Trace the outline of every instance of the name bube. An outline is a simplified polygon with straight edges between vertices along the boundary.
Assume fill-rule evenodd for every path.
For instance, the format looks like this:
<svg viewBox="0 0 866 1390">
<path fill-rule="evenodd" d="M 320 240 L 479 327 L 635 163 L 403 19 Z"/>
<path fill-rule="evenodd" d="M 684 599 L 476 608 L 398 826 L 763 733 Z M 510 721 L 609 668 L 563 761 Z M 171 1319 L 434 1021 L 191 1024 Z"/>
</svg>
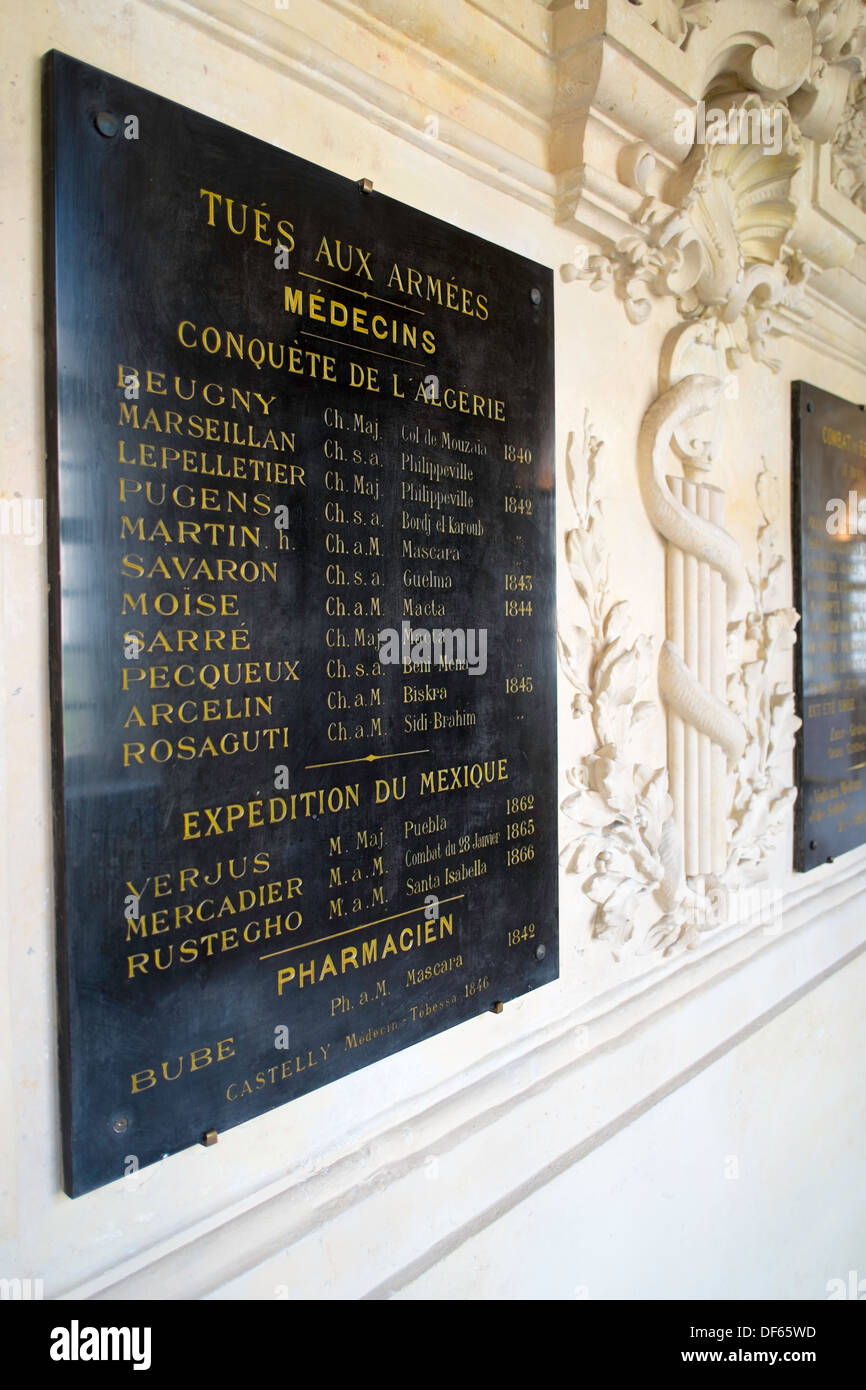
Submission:
<svg viewBox="0 0 866 1390">
<path fill-rule="evenodd" d="M 182 1076 L 185 1070 L 190 1074 L 204 1070 L 210 1066 L 228 1060 L 236 1055 L 234 1048 L 235 1038 L 231 1036 L 218 1041 L 211 1045 L 204 1045 L 168 1061 L 164 1061 L 131 1074 L 130 1094 L 134 1095 L 156 1086 L 160 1079 L 167 1082 L 176 1081 Z"/>
<path fill-rule="evenodd" d="M 236 1057 L 235 1039 L 232 1035 L 211 1045 L 205 1045 L 167 1061 L 161 1062 L 131 1074 L 130 1095 L 136 1095 L 148 1091 L 160 1083 L 177 1081 L 186 1073 L 191 1075 Z M 325 1044 L 318 1047 L 319 1058 L 310 1050 L 256 1073 L 252 1081 L 229 1082 L 224 1096 L 230 1102 L 252 1094 L 270 1084 L 298 1075 L 322 1062 L 327 1062 L 331 1044 Z"/>
</svg>

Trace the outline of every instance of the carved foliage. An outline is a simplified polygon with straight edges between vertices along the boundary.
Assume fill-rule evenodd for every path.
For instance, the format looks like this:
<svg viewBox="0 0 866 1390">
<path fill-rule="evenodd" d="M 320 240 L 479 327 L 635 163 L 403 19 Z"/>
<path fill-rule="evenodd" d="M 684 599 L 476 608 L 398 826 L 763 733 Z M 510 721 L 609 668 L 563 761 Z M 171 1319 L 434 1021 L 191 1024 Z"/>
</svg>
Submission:
<svg viewBox="0 0 866 1390">
<path fill-rule="evenodd" d="M 630 0 L 631 4 L 639 5 L 646 19 L 666 38 L 678 46 L 683 46 L 694 27 L 705 28 L 710 24 L 716 0 Z"/>
<path fill-rule="evenodd" d="M 834 142 L 832 162 L 832 175 L 834 184 L 839 191 L 853 201 L 857 206 L 866 212 L 866 81 L 861 80 L 852 87 L 852 99 L 846 109 Z"/>
<path fill-rule="evenodd" d="M 772 607 L 773 595 L 784 560 L 776 551 L 775 530 L 769 518 L 774 511 L 774 477 L 765 467 L 757 477 L 756 490 L 762 522 L 758 530 L 756 567 L 747 571 L 752 593 L 752 607 L 745 619 L 729 624 L 729 653 L 735 668 L 728 682 L 728 701 L 747 731 L 745 751 L 735 770 L 729 834 L 728 872 L 731 876 L 751 878 L 772 849 L 796 797 L 796 789 L 789 785 L 790 760 L 800 719 L 794 714 L 794 695 L 789 686 L 773 682 L 771 673 L 777 653 L 790 651 L 796 642 L 797 611 L 789 607 Z"/>
<path fill-rule="evenodd" d="M 862 0 L 795 0 L 796 15 L 807 17 L 813 32 L 813 62 L 816 68 L 823 64 L 831 64 L 847 61 L 851 67 L 857 62 L 863 42 L 866 19 L 864 15 Z"/>
<path fill-rule="evenodd" d="M 675 295 L 682 319 L 702 319 L 711 326 L 716 345 L 726 352 L 729 369 L 737 369 L 748 355 L 778 371 L 782 363 L 770 353 L 770 341 L 787 331 L 780 310 L 792 310 L 807 318 L 805 292 L 810 266 L 787 245 L 798 211 L 791 187 L 801 161 L 800 141 L 785 108 L 763 105 L 755 95 L 742 95 L 730 105 L 730 129 L 776 132 L 779 147 L 708 137 L 706 145 L 696 145 L 683 167 L 675 205 L 647 196 L 632 218 L 636 232 L 621 239 L 607 256 L 592 254 L 584 246 L 577 246 L 572 263 L 561 266 L 564 281 L 587 281 L 597 290 L 612 281 L 632 323 L 642 323 L 652 311 L 652 296 Z"/>
<path fill-rule="evenodd" d="M 632 736 L 657 706 L 637 697 L 653 672 L 653 642 L 646 636 L 631 637 L 629 604 L 609 599 L 607 564 L 598 540 L 602 511 L 596 488 L 596 466 L 602 447 L 586 417 L 580 447 L 570 436 L 567 459 L 567 478 L 578 524 L 566 533 L 566 557 L 570 574 L 585 611 L 587 625 L 559 635 L 559 651 L 563 671 L 574 688 L 573 715 L 590 718 L 596 747 L 566 774 L 573 789 L 563 802 L 562 811 L 579 829 L 562 849 L 561 862 L 566 870 L 584 875 L 582 887 L 595 905 L 592 923 L 593 936 L 607 940 L 617 958 L 658 948 L 667 951 L 682 940 L 685 930 L 674 902 L 666 902 L 660 917 L 658 901 L 670 876 L 671 801 L 668 794 L 666 769 L 635 762 L 631 749 Z"/>
<path fill-rule="evenodd" d="M 653 701 L 638 698 L 653 670 L 652 639 L 630 636 L 629 604 L 611 599 L 607 564 L 599 534 L 602 511 L 595 480 L 602 447 L 586 415 L 580 444 L 570 435 L 565 466 L 577 524 L 566 533 L 567 565 L 585 614 L 585 626 L 572 626 L 558 638 L 562 669 L 575 691 L 572 707 L 574 718 L 591 720 L 594 748 L 566 773 L 571 789 L 561 808 L 575 828 L 560 851 L 564 870 L 581 876 L 584 892 L 593 902 L 592 935 L 607 942 L 616 959 L 657 951 L 667 956 L 694 945 L 701 932 L 720 925 L 713 903 L 720 890 L 759 879 L 797 795 L 789 780 L 794 736 L 799 724 L 790 687 L 773 679 L 774 658 L 794 646 L 798 616 L 791 607 L 773 607 L 773 593 L 784 563 L 776 548 L 772 475 L 764 468 L 755 483 L 760 513 L 756 566 L 748 571 L 752 604 L 746 617 L 729 624 L 729 704 L 746 729 L 745 749 L 734 770 L 728 829 L 728 862 L 722 882 L 703 884 L 709 900 L 679 880 L 677 839 L 665 768 L 636 762 L 630 746 L 634 734 L 656 707 Z"/>
</svg>

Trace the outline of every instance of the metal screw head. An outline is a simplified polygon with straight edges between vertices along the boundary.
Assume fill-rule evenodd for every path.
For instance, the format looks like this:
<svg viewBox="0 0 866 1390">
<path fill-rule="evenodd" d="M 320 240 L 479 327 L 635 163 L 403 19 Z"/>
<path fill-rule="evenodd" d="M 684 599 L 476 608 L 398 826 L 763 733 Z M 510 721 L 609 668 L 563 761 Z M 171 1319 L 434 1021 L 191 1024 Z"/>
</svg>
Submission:
<svg viewBox="0 0 866 1390">
<path fill-rule="evenodd" d="M 94 119 L 94 124 L 98 132 L 103 136 L 107 138 L 111 138 L 117 134 L 119 127 L 119 121 L 114 115 L 105 111 L 97 113 Z"/>
<path fill-rule="evenodd" d="M 809 848 L 814 851 L 817 847 L 817 843 L 814 839 L 809 842 Z"/>
<path fill-rule="evenodd" d="M 504 1005 L 501 1001 L 496 1001 L 490 1008 L 490 1012 L 498 1015 L 502 1013 L 504 1009 Z"/>
<path fill-rule="evenodd" d="M 537 288 L 533 288 L 530 293 L 530 298 L 533 305 L 540 305 L 542 298 L 541 291 Z"/>
<path fill-rule="evenodd" d="M 372 180 L 368 178 L 363 178 L 358 181 L 358 187 L 362 193 L 368 195 L 372 193 L 374 185 Z"/>
<path fill-rule="evenodd" d="M 112 1128 L 117 1133 L 124 1133 L 128 1127 L 128 1119 L 125 1117 L 118 1117 L 113 1122 Z"/>
<path fill-rule="evenodd" d="M 535 951 L 536 959 L 540 961 L 544 959 L 546 955 L 546 946 L 543 944 L 539 944 Z"/>
</svg>

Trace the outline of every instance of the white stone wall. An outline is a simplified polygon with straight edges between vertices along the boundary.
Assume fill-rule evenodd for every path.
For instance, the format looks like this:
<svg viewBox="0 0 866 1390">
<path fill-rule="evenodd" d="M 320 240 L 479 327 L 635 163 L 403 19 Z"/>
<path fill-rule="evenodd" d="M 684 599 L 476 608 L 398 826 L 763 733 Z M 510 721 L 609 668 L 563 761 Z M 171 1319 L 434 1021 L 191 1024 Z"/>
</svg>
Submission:
<svg viewBox="0 0 866 1390">
<path fill-rule="evenodd" d="M 790 822 L 770 863 L 766 886 L 782 907 L 771 924 L 732 919 L 685 950 L 619 955 L 593 936 L 580 876 L 562 876 L 560 981 L 226 1133 L 214 1148 L 195 1148 L 72 1202 L 59 1190 L 45 547 L 0 540 L 3 834 L 0 915 L 0 1275 L 44 1278 L 46 1297 L 176 1298 L 824 1297 L 827 1281 L 866 1263 L 862 1168 L 866 1123 L 859 1067 L 863 1044 L 866 847 L 803 877 L 792 873 Z M 266 0 L 33 0 L 7 9 L 2 64 L 2 428 L 4 496 L 44 497 L 39 58 L 54 47 L 352 178 L 369 177 L 381 191 L 553 267 L 573 263 L 578 243 L 610 257 L 645 195 L 620 180 L 624 148 L 653 139 L 657 198 L 677 156 L 662 95 L 677 83 L 696 101 L 706 33 L 680 49 L 625 0 L 584 12 L 538 1 L 294 0 L 284 9 Z M 816 267 L 806 315 L 783 306 L 778 374 L 749 357 L 738 372 L 716 479 L 727 489 L 727 524 L 751 564 L 759 516 L 753 486 L 763 458 L 780 478 L 776 515 L 780 549 L 789 561 L 790 382 L 800 377 L 854 401 L 866 398 L 866 216 L 831 186 L 828 144 L 812 141 L 798 185 L 795 240 Z M 659 391 L 659 354 L 679 315 L 671 296 L 656 297 L 646 322 L 630 323 L 611 283 L 597 292 L 556 275 L 557 456 L 561 536 L 573 521 L 564 472 L 568 439 L 588 415 L 604 447 L 598 474 L 613 597 L 630 601 L 634 632 L 664 637 L 664 552 L 638 490 L 637 442 L 643 415 Z M 787 36 L 779 62 L 807 62 L 782 0 L 722 0 L 719 9 L 761 13 Z M 586 725 L 570 717 L 571 687 L 563 679 L 559 734 L 562 777 L 591 747 Z M 640 731 L 641 758 L 663 767 L 666 731 L 660 711 Z M 579 615 L 560 549 L 562 622 Z M 581 44 L 600 21 L 618 42 Z M 780 660 L 778 679 L 791 681 L 790 656 Z M 789 563 L 780 601 L 790 603 Z"/>
</svg>

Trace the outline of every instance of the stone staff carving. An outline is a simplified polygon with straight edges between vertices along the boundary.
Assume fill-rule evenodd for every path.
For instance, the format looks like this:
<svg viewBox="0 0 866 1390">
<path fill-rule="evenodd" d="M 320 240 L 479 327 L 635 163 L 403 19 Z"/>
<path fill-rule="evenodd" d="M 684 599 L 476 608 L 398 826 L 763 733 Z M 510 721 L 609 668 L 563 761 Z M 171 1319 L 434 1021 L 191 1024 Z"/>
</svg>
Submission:
<svg viewBox="0 0 866 1390">
<path fill-rule="evenodd" d="M 724 493 L 716 487 L 666 473 L 672 438 L 680 425 L 713 405 L 722 383 L 713 377 L 695 374 L 683 378 L 657 398 L 644 415 L 639 442 L 639 472 L 642 495 L 648 515 L 667 545 L 666 637 L 659 656 L 659 688 L 668 710 L 668 766 L 674 817 L 682 836 L 685 877 L 723 875 L 727 858 L 728 766 L 741 758 L 747 734 L 725 700 L 727 617 L 737 600 L 744 568 L 738 544 L 724 528 Z"/>
</svg>

